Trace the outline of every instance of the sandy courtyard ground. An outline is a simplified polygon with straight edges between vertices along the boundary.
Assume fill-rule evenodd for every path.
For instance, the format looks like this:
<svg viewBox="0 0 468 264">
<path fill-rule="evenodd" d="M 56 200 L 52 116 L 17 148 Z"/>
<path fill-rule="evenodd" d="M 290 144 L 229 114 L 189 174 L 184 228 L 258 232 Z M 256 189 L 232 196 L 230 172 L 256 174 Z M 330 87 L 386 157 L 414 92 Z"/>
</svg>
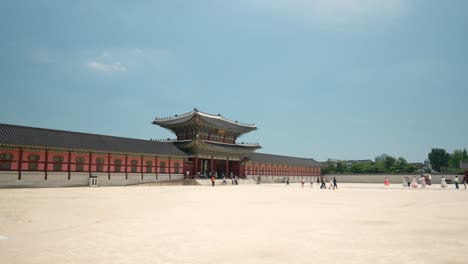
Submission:
<svg viewBox="0 0 468 264">
<path fill-rule="evenodd" d="M 442 189 L 437 185 L 425 190 L 410 190 L 401 188 L 383 189 L 380 185 L 348 184 L 336 191 L 313 189 L 308 185 L 302 190 L 298 184 L 288 186 L 282 185 L 255 185 L 211 187 L 202 186 L 74 188 L 40 189 L 0 189 L 0 263 L 10 264 L 17 263 L 203 263 L 468 263 L 468 190 Z"/>
</svg>

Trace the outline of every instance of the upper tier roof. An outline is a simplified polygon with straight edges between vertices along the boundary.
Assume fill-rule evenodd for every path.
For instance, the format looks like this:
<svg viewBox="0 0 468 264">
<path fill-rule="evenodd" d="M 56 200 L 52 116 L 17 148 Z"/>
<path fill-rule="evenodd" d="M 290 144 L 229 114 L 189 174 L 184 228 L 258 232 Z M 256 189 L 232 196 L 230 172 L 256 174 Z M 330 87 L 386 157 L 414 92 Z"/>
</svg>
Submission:
<svg viewBox="0 0 468 264">
<path fill-rule="evenodd" d="M 84 133 L 22 126 L 5 124 L 0 124 L 0 145 L 23 147 L 33 147 L 57 149 L 108 152 L 130 153 L 141 154 L 176 156 L 187 156 L 184 152 L 180 150 L 172 143 L 157 142 L 148 140 L 135 139 L 111 136 Z"/>
<path fill-rule="evenodd" d="M 243 134 L 257 129 L 256 125 L 252 124 L 246 124 L 231 120 L 224 117 L 220 115 L 214 115 L 198 111 L 196 108 L 192 111 L 181 115 L 176 115 L 172 117 L 160 118 L 156 117 L 153 123 L 165 128 L 170 129 L 190 124 L 195 121 L 195 117 L 198 117 L 201 122 L 207 125 L 212 126 L 215 128 L 240 134 Z"/>
</svg>

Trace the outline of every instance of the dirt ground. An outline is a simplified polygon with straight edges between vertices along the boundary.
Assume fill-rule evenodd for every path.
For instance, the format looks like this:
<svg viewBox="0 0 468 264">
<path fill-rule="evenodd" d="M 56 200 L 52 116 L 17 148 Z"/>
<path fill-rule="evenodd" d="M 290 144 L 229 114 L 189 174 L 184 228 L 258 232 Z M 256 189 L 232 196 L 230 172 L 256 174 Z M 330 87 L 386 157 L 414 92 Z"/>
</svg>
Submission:
<svg viewBox="0 0 468 264">
<path fill-rule="evenodd" d="M 64 188 L 34 189 L 0 189 L 0 263 L 113 263 L 352 263 L 468 263 L 468 191 L 464 189 L 456 190 L 451 186 L 443 191 L 437 184 L 425 189 L 409 190 L 395 185 L 387 189 L 380 185 L 364 184 L 343 184 L 339 190 L 321 190 L 308 184 L 302 189 L 299 184 L 288 185 L 272 185 L 204 186 Z"/>
</svg>

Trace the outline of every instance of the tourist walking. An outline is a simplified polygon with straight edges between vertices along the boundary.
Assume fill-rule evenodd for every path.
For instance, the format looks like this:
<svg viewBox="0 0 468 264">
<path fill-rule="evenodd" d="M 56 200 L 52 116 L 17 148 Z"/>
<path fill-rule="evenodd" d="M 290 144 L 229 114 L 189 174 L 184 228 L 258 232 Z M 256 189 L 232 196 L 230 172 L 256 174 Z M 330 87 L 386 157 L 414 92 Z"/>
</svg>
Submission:
<svg viewBox="0 0 468 264">
<path fill-rule="evenodd" d="M 305 180 L 304 176 L 303 178 L 302 176 L 301 183 L 301 187 L 304 188 Z"/>
<path fill-rule="evenodd" d="M 312 176 L 310 179 L 310 185 L 312 189 L 313 187 L 313 182 L 314 180 Z M 465 186 L 466 186 L 466 185 L 465 184 Z"/>
<path fill-rule="evenodd" d="M 234 179 L 235 185 L 238 185 L 238 181 L 237 176 L 234 176 Z"/>
<path fill-rule="evenodd" d="M 411 182 L 410 186 L 416 189 L 416 188 L 420 187 L 419 186 L 415 177 L 413 175 L 413 178 Z"/>
<path fill-rule="evenodd" d="M 333 185 L 333 181 L 331 178 L 329 183 L 330 183 L 328 190 L 329 188 L 329 191 L 332 187 L 334 190 Z"/>
<path fill-rule="evenodd" d="M 320 183 L 320 180 L 321 176 L 317 176 L 317 187 Z"/>
<path fill-rule="evenodd" d="M 334 188 L 338 189 L 337 185 L 337 181 L 335 176 L 333 179 L 333 189 L 336 189 Z"/>
<path fill-rule="evenodd" d="M 386 177 L 385 176 L 384 185 L 385 186 L 389 186 L 390 183 L 389 182 L 388 178 Z"/>
<path fill-rule="evenodd" d="M 421 185 L 423 185 L 420 187 L 425 188 L 426 184 L 426 181 L 424 176 L 422 175 L 421 174 L 421 178 L 418 180 L 421 181 Z"/>
<path fill-rule="evenodd" d="M 463 179 L 463 183 L 466 190 L 467 188 L 468 174 L 465 174 Z"/>
<path fill-rule="evenodd" d="M 408 185 L 406 177 L 407 176 L 403 177 L 402 184 L 403 187 L 408 187 Z"/>
<path fill-rule="evenodd" d="M 459 189 L 459 180 L 458 176 L 459 175 L 455 176 L 454 181 L 456 190 L 457 189 Z"/>
<path fill-rule="evenodd" d="M 443 188 L 445 188 L 449 185 L 447 185 L 445 177 L 442 176 L 441 181 L 441 187 Z"/>
<path fill-rule="evenodd" d="M 215 177 L 213 176 L 211 177 L 212 187 L 216 186 L 215 185 Z"/>
<path fill-rule="evenodd" d="M 407 187 L 409 188 L 411 185 L 410 176 L 408 176 L 406 177 L 407 181 Z"/>
<path fill-rule="evenodd" d="M 222 185 L 226 185 L 227 184 L 226 179 L 224 176 L 222 180 Z"/>
<path fill-rule="evenodd" d="M 321 185 L 320 189 L 326 189 L 325 181 L 325 177 L 322 176 L 320 179 L 321 183 Z"/>
<path fill-rule="evenodd" d="M 428 185 L 432 185 L 432 176 L 430 173 L 428 176 L 428 182 L 427 183 Z"/>
<path fill-rule="evenodd" d="M 289 185 L 289 177 L 287 177 L 286 180 L 286 184 Z"/>
</svg>

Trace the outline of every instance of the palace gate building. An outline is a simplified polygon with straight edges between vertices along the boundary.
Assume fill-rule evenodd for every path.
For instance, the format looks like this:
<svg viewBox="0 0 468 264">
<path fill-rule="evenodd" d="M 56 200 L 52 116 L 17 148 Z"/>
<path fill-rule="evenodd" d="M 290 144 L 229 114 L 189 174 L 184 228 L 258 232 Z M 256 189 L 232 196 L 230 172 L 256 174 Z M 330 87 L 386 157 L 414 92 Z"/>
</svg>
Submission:
<svg viewBox="0 0 468 264">
<path fill-rule="evenodd" d="M 152 123 L 175 133 L 175 139 L 159 140 L 145 140 L 75 132 L 4 124 L 0 124 L 0 187 L 41 187 L 86 186 L 91 176 L 99 177 L 99 184 L 106 186 L 126 185 L 183 179 L 209 175 L 255 179 L 260 175 L 264 181 L 281 181 L 287 176 L 292 181 L 298 181 L 303 177 L 320 176 L 320 164 L 312 159 L 258 153 L 254 152 L 262 147 L 258 144 L 239 143 L 237 139 L 244 134 L 258 129 L 255 125 L 242 123 L 228 119 L 220 115 L 214 115 L 195 110 L 187 113 L 164 118 L 156 118 Z"/>
</svg>

